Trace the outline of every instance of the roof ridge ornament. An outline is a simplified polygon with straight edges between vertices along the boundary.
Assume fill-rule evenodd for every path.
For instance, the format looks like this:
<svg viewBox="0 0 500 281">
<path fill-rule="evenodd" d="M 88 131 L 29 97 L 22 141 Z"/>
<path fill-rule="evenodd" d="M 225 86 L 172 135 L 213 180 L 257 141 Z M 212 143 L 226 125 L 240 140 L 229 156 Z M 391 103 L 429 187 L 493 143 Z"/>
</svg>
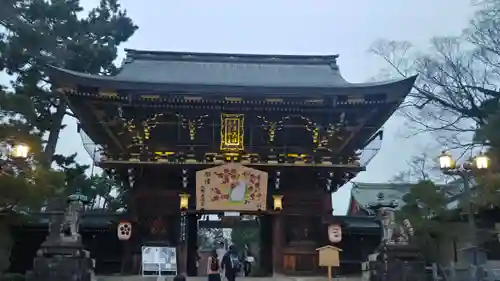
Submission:
<svg viewBox="0 0 500 281">
<path fill-rule="evenodd" d="M 339 70 L 339 65 L 338 67 L 337 59 L 339 58 L 339 54 L 334 55 L 330 56 L 327 58 L 328 64 L 332 70 Z"/>
</svg>

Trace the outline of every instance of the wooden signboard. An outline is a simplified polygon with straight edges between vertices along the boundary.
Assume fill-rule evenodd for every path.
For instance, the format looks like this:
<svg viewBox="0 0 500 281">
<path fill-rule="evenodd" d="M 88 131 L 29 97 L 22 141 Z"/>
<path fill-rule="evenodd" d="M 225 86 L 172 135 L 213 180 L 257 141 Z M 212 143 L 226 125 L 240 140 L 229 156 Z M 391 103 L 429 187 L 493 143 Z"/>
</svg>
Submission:
<svg viewBox="0 0 500 281">
<path fill-rule="evenodd" d="M 196 174 L 196 209 L 210 211 L 210 210 L 219 211 L 253 211 L 266 210 L 267 206 L 267 194 L 268 174 L 265 172 L 234 163 L 228 164 L 198 171 Z"/>
<path fill-rule="evenodd" d="M 328 268 L 328 279 L 331 280 L 332 278 L 332 267 L 336 267 L 340 266 L 340 255 L 339 255 L 342 250 L 339 248 L 329 245 L 327 245 L 317 249 L 319 256 L 318 262 L 319 260 L 319 266 L 323 266 Z"/>
</svg>

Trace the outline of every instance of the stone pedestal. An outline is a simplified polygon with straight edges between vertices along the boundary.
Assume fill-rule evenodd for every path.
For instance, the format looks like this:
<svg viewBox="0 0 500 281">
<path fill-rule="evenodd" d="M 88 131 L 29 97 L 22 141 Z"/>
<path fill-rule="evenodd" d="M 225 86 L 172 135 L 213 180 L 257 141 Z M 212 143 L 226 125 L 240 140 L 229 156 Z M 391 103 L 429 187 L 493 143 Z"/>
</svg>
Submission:
<svg viewBox="0 0 500 281">
<path fill-rule="evenodd" d="M 70 281 L 91 281 L 92 277 L 92 272 L 89 265 L 89 259 L 82 257 L 73 257 L 55 256 L 53 257 L 36 257 L 34 261 L 33 271 L 29 272 L 26 277 L 26 281 L 47 281 L 51 280 Z"/>
<path fill-rule="evenodd" d="M 425 261 L 417 248 L 407 244 L 387 244 L 381 246 L 374 255 L 370 255 L 369 268 L 371 281 L 398 281 L 402 280 L 415 281 L 425 281 Z"/>
<path fill-rule="evenodd" d="M 56 240 L 49 239 L 43 243 L 34 260 L 33 270 L 27 274 L 26 281 L 50 281 L 54 280 L 63 281 L 92 281 L 93 264 L 88 251 L 84 250 L 83 246 L 79 238 L 64 240 L 69 237 L 61 237 Z"/>
<path fill-rule="evenodd" d="M 80 234 L 78 233 L 79 221 L 79 213 L 82 207 L 82 198 L 77 195 L 71 195 L 68 199 L 69 206 L 63 216 L 57 215 L 53 216 L 49 228 L 49 235 L 38 251 L 33 263 L 33 270 L 27 273 L 26 277 L 26 281 L 91 281 L 93 274 L 93 263 L 90 257 L 90 253 L 84 249 Z"/>
</svg>

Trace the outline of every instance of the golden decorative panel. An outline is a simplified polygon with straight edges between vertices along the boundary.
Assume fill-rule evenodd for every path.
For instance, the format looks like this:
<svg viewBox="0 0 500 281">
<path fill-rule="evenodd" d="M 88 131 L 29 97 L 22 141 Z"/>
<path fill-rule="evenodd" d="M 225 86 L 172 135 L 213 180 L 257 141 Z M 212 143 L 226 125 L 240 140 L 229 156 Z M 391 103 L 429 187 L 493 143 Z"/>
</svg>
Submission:
<svg viewBox="0 0 500 281">
<path fill-rule="evenodd" d="M 115 98 L 119 96 L 115 90 L 107 89 L 99 89 L 99 93 L 98 91 L 99 96 L 107 98 Z"/>
<path fill-rule="evenodd" d="M 226 114 L 224 112 L 221 116 L 221 138 L 220 147 L 221 151 L 240 151 L 244 150 L 244 114 Z"/>
<path fill-rule="evenodd" d="M 236 163 L 231 163 L 198 171 L 196 174 L 196 209 L 210 211 L 251 211 L 266 210 L 267 206 L 267 199 L 268 173 L 241 165 Z"/>
</svg>

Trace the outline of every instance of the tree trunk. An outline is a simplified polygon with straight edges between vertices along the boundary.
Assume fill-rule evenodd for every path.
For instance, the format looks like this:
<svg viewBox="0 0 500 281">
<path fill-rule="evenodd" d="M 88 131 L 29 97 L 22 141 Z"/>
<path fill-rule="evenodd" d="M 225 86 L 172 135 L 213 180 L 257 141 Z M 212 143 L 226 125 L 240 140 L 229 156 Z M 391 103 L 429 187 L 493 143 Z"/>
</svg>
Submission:
<svg viewBox="0 0 500 281">
<path fill-rule="evenodd" d="M 45 164 L 49 168 L 52 163 L 52 159 L 55 153 L 59 137 L 61 130 L 63 119 L 65 115 L 66 111 L 66 102 L 61 99 L 55 113 L 52 116 L 51 129 L 50 127 L 48 139 L 44 150 Z"/>
<path fill-rule="evenodd" d="M 94 196 L 90 201 L 89 208 L 90 206 L 90 210 L 94 210 L 95 209 L 96 201 L 96 196 Z"/>
<path fill-rule="evenodd" d="M 10 231 L 10 225 L 4 216 L 3 218 L 0 218 L 0 274 L 4 272 L 9 268 L 10 264 L 11 248 L 12 250 L 13 243 Z"/>
</svg>

